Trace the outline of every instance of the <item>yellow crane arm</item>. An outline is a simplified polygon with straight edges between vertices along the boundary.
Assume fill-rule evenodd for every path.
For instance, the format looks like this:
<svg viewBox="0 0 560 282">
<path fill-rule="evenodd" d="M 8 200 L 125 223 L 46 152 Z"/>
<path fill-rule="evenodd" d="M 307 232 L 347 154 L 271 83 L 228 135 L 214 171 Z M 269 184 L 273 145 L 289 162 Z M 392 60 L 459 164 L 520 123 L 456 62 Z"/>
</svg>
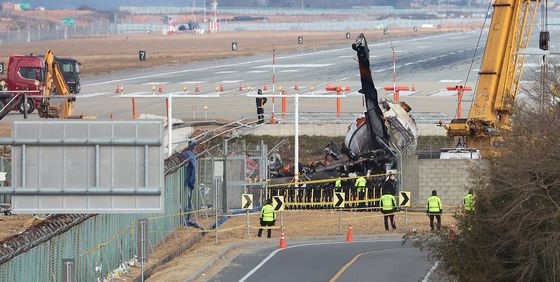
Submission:
<svg viewBox="0 0 560 282">
<path fill-rule="evenodd" d="M 501 134 L 510 131 L 510 117 L 514 101 L 517 95 L 523 70 L 524 56 L 517 54 L 519 50 L 528 46 L 533 25 L 539 2 L 538 0 L 495 0 L 493 4 L 494 11 L 489 29 L 488 37 L 479 74 L 479 81 L 472 106 L 467 119 L 453 119 L 448 128 L 448 136 L 464 137 L 467 147 L 480 149 L 484 154 L 492 148 L 497 143 L 501 141 Z"/>
</svg>

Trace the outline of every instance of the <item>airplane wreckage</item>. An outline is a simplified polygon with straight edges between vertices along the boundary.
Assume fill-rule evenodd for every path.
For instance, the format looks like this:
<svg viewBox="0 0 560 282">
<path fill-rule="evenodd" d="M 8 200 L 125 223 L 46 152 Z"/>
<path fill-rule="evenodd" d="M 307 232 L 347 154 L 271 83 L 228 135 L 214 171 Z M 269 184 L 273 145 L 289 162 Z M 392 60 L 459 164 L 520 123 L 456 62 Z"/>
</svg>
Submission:
<svg viewBox="0 0 560 282">
<path fill-rule="evenodd" d="M 398 103 L 385 99 L 380 99 L 371 75 L 369 50 L 365 36 L 361 33 L 352 45 L 357 54 L 361 79 L 362 89 L 358 92 L 364 95 L 366 110 L 363 116 L 358 118 L 351 124 L 345 138 L 344 144 L 339 148 L 332 142 L 325 147 L 325 161 L 299 165 L 301 179 L 317 179 L 355 173 L 362 175 L 386 173 L 388 169 L 396 169 L 398 154 L 406 151 L 410 152 L 416 149 L 418 133 L 416 123 L 411 114 L 411 107 L 403 102 Z M 166 173 L 169 173 L 188 163 L 189 187 L 194 187 L 194 166 L 196 159 L 195 151 L 201 152 L 206 150 L 196 144 L 206 143 L 205 139 L 213 139 L 212 134 L 208 132 L 192 140 L 189 146 L 181 152 L 176 152 L 173 156 L 166 160 Z M 283 163 L 278 153 L 272 153 L 269 159 L 270 178 L 274 178 L 273 183 L 288 183 L 295 173 L 292 165 Z M 247 159 L 248 167 L 253 167 L 255 172 L 257 164 Z"/>
<path fill-rule="evenodd" d="M 335 175 L 353 173 L 364 175 L 368 173 L 373 174 L 383 174 L 389 169 L 396 169 L 398 154 L 406 151 L 410 152 L 416 149 L 418 133 L 416 123 L 411 114 L 411 107 L 404 102 L 395 103 L 386 99 L 380 99 L 371 75 L 369 50 L 365 36 L 361 33 L 352 45 L 357 54 L 361 79 L 362 89 L 358 92 L 364 95 L 366 110 L 363 116 L 356 119 L 349 127 L 344 143 L 340 149 L 332 142 L 324 148 L 328 158 L 334 160 L 327 164 L 320 162 L 300 165 L 300 175 L 311 179 L 316 178 L 314 173 Z M 282 166 L 277 155 L 271 163 L 271 175 L 279 177 L 286 177 L 293 176 L 293 168 L 289 166 Z"/>
</svg>

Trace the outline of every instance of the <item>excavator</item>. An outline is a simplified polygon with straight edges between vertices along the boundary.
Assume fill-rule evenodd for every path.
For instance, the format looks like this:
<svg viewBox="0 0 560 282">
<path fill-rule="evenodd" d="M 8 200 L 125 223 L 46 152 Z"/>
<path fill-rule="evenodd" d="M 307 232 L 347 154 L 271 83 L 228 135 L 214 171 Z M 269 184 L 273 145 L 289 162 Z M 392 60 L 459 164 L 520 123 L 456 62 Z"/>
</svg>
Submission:
<svg viewBox="0 0 560 282">
<path fill-rule="evenodd" d="M 76 98 L 72 96 L 58 64 L 56 63 L 54 54 L 50 49 L 43 58 L 17 55 L 10 57 L 10 62 L 8 66 L 8 86 L 3 81 L 1 85 L 3 89 L 5 85 L 6 91 L 0 91 L 0 120 L 4 117 L 11 111 L 18 108 L 21 104 L 29 108 L 23 112 L 31 112 L 33 107 L 37 107 L 40 118 L 70 118 L 72 113 L 72 105 Z M 26 70 L 26 76 L 20 83 L 21 73 L 22 70 Z M 19 85 L 25 83 L 29 84 L 28 80 L 35 85 Z M 30 80 L 31 77 L 36 80 Z"/>
<path fill-rule="evenodd" d="M 511 132 L 510 120 L 515 100 L 519 91 L 525 57 L 520 51 L 528 47 L 537 10 L 539 5 L 539 1 L 523 0 L 495 0 L 493 4 L 494 9 L 484 53 L 479 74 L 479 80 L 471 109 L 467 118 L 457 118 L 452 120 L 449 125 L 442 125 L 447 131 L 448 136 L 454 137 L 458 147 L 478 149 L 483 158 L 495 153 L 495 149 L 502 145 L 504 135 Z M 549 34 L 546 30 L 540 33 L 539 44 L 542 50 L 548 49 Z"/>
<path fill-rule="evenodd" d="M 68 86 L 63 76 L 59 66 L 55 61 L 55 55 L 50 49 L 46 54 L 44 59 L 46 71 L 45 72 L 45 83 L 43 91 L 44 97 L 41 102 L 38 113 L 41 118 L 68 118 L 71 116 L 75 99 L 71 94 Z M 56 98 L 48 98 L 52 95 L 56 95 Z"/>
</svg>

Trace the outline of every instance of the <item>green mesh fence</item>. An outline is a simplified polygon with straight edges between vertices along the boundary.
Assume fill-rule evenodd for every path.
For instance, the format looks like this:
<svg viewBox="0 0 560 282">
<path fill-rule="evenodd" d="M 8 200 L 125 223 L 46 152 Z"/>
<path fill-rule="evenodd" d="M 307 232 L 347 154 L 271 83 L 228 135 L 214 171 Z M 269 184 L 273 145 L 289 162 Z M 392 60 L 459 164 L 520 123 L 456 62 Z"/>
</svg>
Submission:
<svg viewBox="0 0 560 282">
<path fill-rule="evenodd" d="M 136 226 L 136 220 L 140 218 L 149 218 L 149 240 L 151 245 L 155 246 L 183 225 L 183 216 L 177 213 L 182 213 L 187 201 L 187 193 L 183 187 L 184 179 L 184 169 L 181 169 L 165 178 L 165 214 L 107 214 L 94 216 L 58 236 L 54 237 L 29 251 L 14 258 L 0 266 L 0 281 L 24 281 L 28 282 L 37 281 L 62 281 L 62 258 L 72 258 L 76 260 L 77 281 L 102 281 L 108 273 L 118 268 L 122 263 L 132 260 L 137 253 Z"/>
</svg>

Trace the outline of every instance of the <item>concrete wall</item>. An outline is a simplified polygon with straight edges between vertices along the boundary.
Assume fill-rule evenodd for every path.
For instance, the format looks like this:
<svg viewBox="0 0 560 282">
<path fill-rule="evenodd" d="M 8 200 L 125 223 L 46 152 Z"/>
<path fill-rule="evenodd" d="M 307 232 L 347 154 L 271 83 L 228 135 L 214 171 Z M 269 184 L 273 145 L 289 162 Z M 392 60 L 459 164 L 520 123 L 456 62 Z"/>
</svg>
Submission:
<svg viewBox="0 0 560 282">
<path fill-rule="evenodd" d="M 442 201 L 444 206 L 448 206 L 461 205 L 469 183 L 469 171 L 471 167 L 482 164 L 482 162 L 477 160 L 451 160 L 429 159 L 419 159 L 415 156 L 406 156 L 403 160 L 404 164 L 402 170 L 403 184 L 401 190 L 411 192 L 412 204 L 416 206 L 424 206 L 426 200 L 431 194 L 431 190 L 436 190 Z"/>
<path fill-rule="evenodd" d="M 317 136 L 325 136 L 330 137 L 345 136 L 348 130 L 349 124 L 320 124 L 300 124 L 299 129 L 300 135 Z M 263 135 L 278 136 L 294 136 L 294 124 L 267 124 L 256 128 L 243 131 L 241 134 L 246 135 L 265 136 Z M 434 124 L 418 124 L 418 131 L 420 136 L 446 136 L 446 130 Z"/>
</svg>

